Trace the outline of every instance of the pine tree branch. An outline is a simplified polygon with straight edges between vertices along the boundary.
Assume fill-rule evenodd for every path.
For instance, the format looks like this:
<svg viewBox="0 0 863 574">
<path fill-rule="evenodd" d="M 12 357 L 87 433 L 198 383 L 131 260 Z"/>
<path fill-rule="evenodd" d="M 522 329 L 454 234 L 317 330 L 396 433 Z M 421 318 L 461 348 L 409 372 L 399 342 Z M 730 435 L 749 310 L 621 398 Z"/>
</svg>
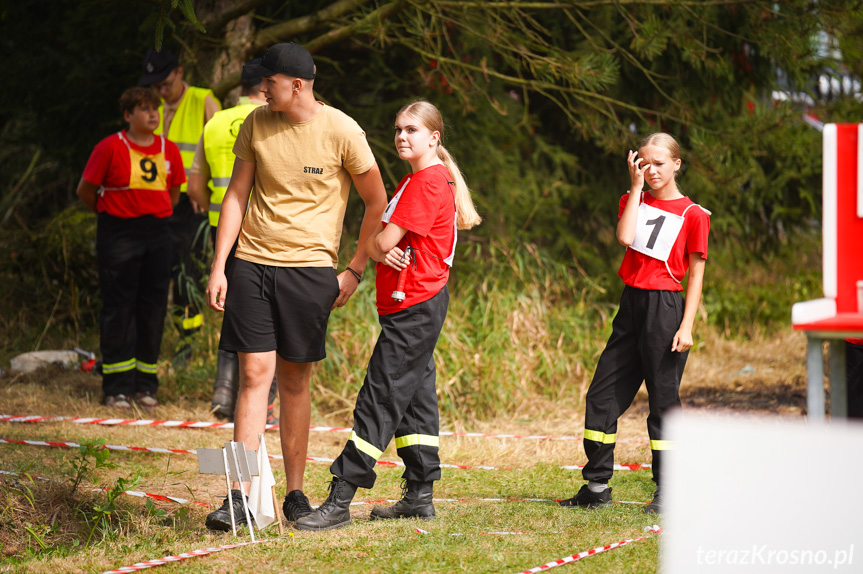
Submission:
<svg viewBox="0 0 863 574">
<path fill-rule="evenodd" d="M 327 19 L 334 19 L 346 11 L 366 3 L 371 0 L 341 0 L 318 12 L 264 29 L 256 35 L 251 54 L 280 41 L 290 40 L 297 34 L 308 31 L 320 25 L 325 15 Z M 347 25 L 334 29 L 303 44 L 313 54 L 329 45 L 344 39 L 356 33 L 363 28 L 374 22 L 383 20 L 395 14 L 407 5 L 407 0 L 395 0 L 371 12 L 367 15 Z M 239 84 L 241 74 L 236 72 L 227 75 L 212 88 L 217 97 L 222 98 L 230 90 Z M 285 33 L 285 36 L 273 36 L 277 30 Z M 261 44 L 264 38 L 268 39 L 265 43 Z M 334 10 L 338 4 L 338 11 Z"/>
<path fill-rule="evenodd" d="M 507 18 L 503 18 L 501 13 L 490 11 L 484 13 L 475 21 L 463 18 L 456 18 L 436 9 L 436 3 L 418 9 L 454 28 L 458 28 L 472 35 L 476 35 L 476 30 L 483 30 L 482 40 L 499 55 L 508 60 L 511 65 L 516 66 L 518 61 L 522 62 L 533 71 L 537 64 L 544 66 L 558 74 L 565 74 L 572 66 L 561 61 L 568 56 L 542 37 L 543 26 L 519 11 L 506 12 Z M 447 26 L 443 26 L 439 32 L 431 32 L 427 26 L 422 36 L 427 41 L 431 38 L 438 39 L 437 45 L 432 48 L 435 53 L 445 53 L 439 39 L 443 36 L 449 39 L 449 34 L 446 30 Z M 613 53 L 612 50 L 603 49 L 594 44 L 594 49 L 598 52 Z M 446 47 L 457 57 L 455 46 L 451 43 Z M 515 19 L 514 23 L 507 22 L 507 19 Z M 585 37 L 591 42 L 590 36 Z"/>
<path fill-rule="evenodd" d="M 409 0 L 395 0 L 378 8 L 370 13 L 366 16 L 349 24 L 330 31 L 312 40 L 305 45 L 310 52 L 315 53 L 324 47 L 342 40 L 355 34 L 364 28 L 372 24 L 386 19 L 396 14 L 405 8 Z"/>
<path fill-rule="evenodd" d="M 549 82 L 522 78 L 506 74 L 484 66 L 482 67 L 436 54 L 430 53 L 411 43 L 403 40 L 395 40 L 398 44 L 415 52 L 427 60 L 436 60 L 439 64 L 446 64 L 500 79 L 509 84 L 530 89 L 541 93 L 547 97 L 552 93 L 574 97 L 584 103 L 597 101 L 606 103 L 615 108 L 628 110 L 639 115 L 651 115 L 681 123 L 685 121 L 682 117 L 663 111 L 641 107 L 618 99 L 595 92 L 574 87 L 561 85 Z M 565 107 L 561 107 L 565 114 L 572 115 Z M 609 111 L 604 111 L 603 115 L 609 115 Z M 693 122 L 688 122 L 690 126 L 694 126 Z"/>
<path fill-rule="evenodd" d="M 236 0 L 228 8 L 220 13 L 210 16 L 203 24 L 207 31 L 208 35 L 215 36 L 221 36 L 224 29 L 229 22 L 241 16 L 245 15 L 259 7 L 267 4 L 271 0 Z"/>
<path fill-rule="evenodd" d="M 619 54 L 632 65 L 638 69 L 648 80 L 652 84 L 656 91 L 669 101 L 680 107 L 680 103 L 663 89 L 656 80 L 652 71 L 643 66 L 637 57 L 628 50 L 616 42 L 593 21 L 586 17 L 580 10 L 576 10 L 579 16 L 590 24 L 593 29 L 610 45 L 615 47 Z M 582 31 L 583 35 L 588 36 L 579 23 L 572 19 L 568 11 L 565 11 L 576 26 Z"/>
<path fill-rule="evenodd" d="M 320 27 L 326 23 L 342 16 L 348 12 L 370 2 L 370 0 L 339 0 L 316 12 L 262 29 L 254 36 L 252 53 L 260 51 L 277 42 L 289 40 L 304 33 Z"/>
</svg>

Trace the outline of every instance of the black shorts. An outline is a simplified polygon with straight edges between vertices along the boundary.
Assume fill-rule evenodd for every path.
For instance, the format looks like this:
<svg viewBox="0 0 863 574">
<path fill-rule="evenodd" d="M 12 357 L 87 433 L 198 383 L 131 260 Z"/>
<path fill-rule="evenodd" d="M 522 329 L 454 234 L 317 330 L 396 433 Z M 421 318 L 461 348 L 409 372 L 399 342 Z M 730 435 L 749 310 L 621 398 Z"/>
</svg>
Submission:
<svg viewBox="0 0 863 574">
<path fill-rule="evenodd" d="M 332 267 L 277 267 L 235 259 L 228 280 L 228 290 L 225 302 L 225 312 L 219 348 L 228 351 L 251 353 L 275 351 L 283 360 L 299 363 L 320 361 L 326 357 L 325 344 L 327 325 L 330 311 L 339 294 L 339 286 L 335 271 Z"/>
</svg>

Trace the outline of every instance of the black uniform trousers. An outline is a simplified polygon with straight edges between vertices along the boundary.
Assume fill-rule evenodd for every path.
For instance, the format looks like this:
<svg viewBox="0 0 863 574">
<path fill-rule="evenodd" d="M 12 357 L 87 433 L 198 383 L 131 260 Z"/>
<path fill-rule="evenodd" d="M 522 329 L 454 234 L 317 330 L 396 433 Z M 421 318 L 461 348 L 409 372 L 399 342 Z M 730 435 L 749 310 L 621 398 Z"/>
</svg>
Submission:
<svg viewBox="0 0 863 574">
<path fill-rule="evenodd" d="M 149 216 L 127 219 L 117 218 L 104 213 L 98 215 L 97 236 L 97 255 L 100 291 L 103 305 L 100 317 L 100 348 L 103 364 L 103 389 L 106 396 L 122 394 L 130 396 L 135 392 L 156 392 L 158 385 L 156 369 L 163 331 L 170 277 L 171 243 L 166 220 Z"/>
<path fill-rule="evenodd" d="M 198 303 L 203 296 L 201 266 L 206 259 L 206 237 L 210 228 L 207 214 L 196 214 L 186 193 L 181 193 L 180 198 L 168 222 L 172 244 L 171 275 L 173 282 L 173 316 L 182 336 L 188 336 L 200 330 L 203 319 Z"/>
<path fill-rule="evenodd" d="M 382 329 L 368 366 L 365 380 L 359 392 L 355 409 L 353 430 L 345 448 L 329 469 L 332 474 L 362 488 L 372 488 L 376 480 L 375 464 L 394 436 L 398 454 L 406 466 L 403 479 L 427 482 L 439 480 L 441 476 L 438 448 L 439 432 L 439 414 L 436 393 L 436 374 L 433 353 L 446 316 L 449 298 L 446 285 L 433 298 L 396 313 L 378 316 Z"/>
<path fill-rule="evenodd" d="M 612 477 L 617 427 L 617 420 L 631 404 L 643 380 L 646 384 L 649 400 L 649 415 L 647 421 L 653 460 L 653 480 L 660 485 L 662 451 L 669 447 L 669 442 L 662 440 L 662 419 L 667 410 L 680 405 L 679 388 L 688 353 L 671 352 L 673 339 L 680 326 L 683 317 L 684 301 L 680 292 L 638 289 L 626 285 L 620 301 L 620 307 L 612 323 L 613 331 L 601 356 L 586 397 L 584 448 L 589 461 L 583 470 L 583 476 L 586 480 L 605 483 Z"/>
</svg>

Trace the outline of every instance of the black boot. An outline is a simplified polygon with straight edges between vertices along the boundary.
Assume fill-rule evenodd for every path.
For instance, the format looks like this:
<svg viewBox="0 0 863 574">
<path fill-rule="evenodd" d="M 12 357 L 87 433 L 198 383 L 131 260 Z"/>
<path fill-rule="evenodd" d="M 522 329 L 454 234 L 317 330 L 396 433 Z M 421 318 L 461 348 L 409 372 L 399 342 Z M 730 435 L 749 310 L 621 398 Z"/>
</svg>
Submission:
<svg viewBox="0 0 863 574">
<path fill-rule="evenodd" d="M 653 493 L 652 497 L 652 501 L 643 509 L 646 514 L 661 514 L 662 510 L 662 504 L 660 492 L 659 488 L 657 486 L 657 490 Z"/>
<path fill-rule="evenodd" d="M 435 510 L 433 504 L 433 482 L 425 482 L 406 480 L 402 490 L 402 499 L 391 506 L 375 506 L 371 513 L 371 519 L 388 519 L 417 517 L 426 520 L 432 520 L 435 516 Z"/>
<path fill-rule="evenodd" d="M 585 483 L 575 496 L 569 499 L 559 501 L 559 505 L 567 508 L 576 507 L 590 509 L 595 509 L 612 504 L 612 488 L 608 487 L 598 493 L 591 491 Z"/>
<path fill-rule="evenodd" d="M 218 350 L 217 371 L 211 407 L 216 415 L 233 421 L 239 375 L 239 364 L 237 354 L 230 351 Z"/>
<path fill-rule="evenodd" d="M 297 520 L 294 527 L 300 530 L 315 531 L 329 530 L 346 526 L 351 523 L 349 507 L 358 487 L 338 477 L 334 477 L 329 485 L 330 492 L 326 501 L 311 514 Z"/>
</svg>

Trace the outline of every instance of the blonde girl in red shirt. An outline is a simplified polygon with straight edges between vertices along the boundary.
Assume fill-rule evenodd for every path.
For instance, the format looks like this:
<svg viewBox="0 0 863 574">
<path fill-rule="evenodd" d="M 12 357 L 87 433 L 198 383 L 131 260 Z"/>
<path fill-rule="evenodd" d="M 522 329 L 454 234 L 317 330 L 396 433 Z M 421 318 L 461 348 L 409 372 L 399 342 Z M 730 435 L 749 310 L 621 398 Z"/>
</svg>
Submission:
<svg viewBox="0 0 863 574">
<path fill-rule="evenodd" d="M 646 512 L 659 512 L 661 507 L 661 470 L 662 452 L 671 446 L 662 436 L 662 417 L 669 409 L 680 405 L 679 388 L 688 353 L 693 344 L 692 329 L 700 299 L 708 249 L 709 213 L 681 193 L 675 181 L 681 166 L 680 148 L 673 136 L 656 132 L 644 139 L 636 151 L 629 151 L 627 162 L 632 187 L 620 199 L 617 238 L 627 249 L 618 274 L 625 285 L 611 335 L 601 356 L 586 397 L 584 445 L 588 460 L 582 475 L 587 482 L 575 496 L 560 503 L 564 507 L 596 508 L 611 503 L 611 490 L 607 483 L 612 476 L 618 419 L 629 406 L 644 380 L 648 392 L 650 413 L 647 422 L 653 461 L 653 478 L 657 486 L 652 503 L 646 507 Z M 689 271 L 685 300 L 681 295 L 683 278 Z M 644 192 L 645 182 L 651 188 Z"/>
<path fill-rule="evenodd" d="M 439 110 L 428 102 L 418 101 L 401 108 L 395 119 L 395 144 L 400 157 L 410 163 L 411 172 L 403 178 L 383 215 L 381 224 L 368 243 L 368 253 L 378 262 L 376 282 L 378 311 L 381 329 L 354 412 L 354 428 L 344 449 L 330 469 L 333 476 L 329 497 L 314 513 L 297 521 L 298 530 L 328 530 L 350 524 L 349 506 L 358 487 L 371 488 L 377 478 L 373 467 L 394 436 L 398 455 L 405 461 L 403 498 L 392 506 L 377 506 L 371 512 L 372 519 L 415 517 L 431 520 L 436 514 L 432 503 L 433 483 L 441 477 L 438 450 L 439 417 L 435 386 L 436 376 L 433 354 L 447 311 L 449 296 L 446 284 L 453 260 L 458 229 L 469 229 L 481 222 L 459 168 L 442 144 L 444 125 Z"/>
</svg>

